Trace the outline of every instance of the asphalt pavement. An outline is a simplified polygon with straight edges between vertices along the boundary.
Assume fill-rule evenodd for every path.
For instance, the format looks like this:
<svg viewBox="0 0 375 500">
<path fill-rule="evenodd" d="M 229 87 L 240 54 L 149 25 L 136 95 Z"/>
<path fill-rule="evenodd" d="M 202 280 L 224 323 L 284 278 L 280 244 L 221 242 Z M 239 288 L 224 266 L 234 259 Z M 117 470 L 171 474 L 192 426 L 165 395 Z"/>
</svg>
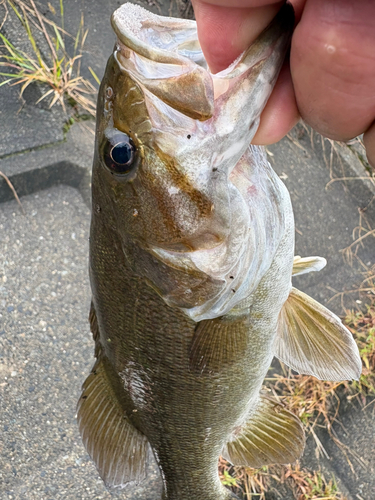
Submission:
<svg viewBox="0 0 375 500">
<path fill-rule="evenodd" d="M 2 86 L 0 90 L 0 170 L 11 180 L 19 195 L 26 215 L 22 213 L 5 180 L 0 177 L 0 373 L 1 408 L 0 417 L 0 499 L 79 500 L 110 499 L 112 495 L 104 486 L 81 443 L 75 418 L 75 410 L 80 388 L 93 363 L 93 344 L 87 321 L 90 297 L 88 277 L 88 234 L 90 215 L 90 173 L 93 150 L 93 122 L 76 123 L 67 131 L 66 116 L 59 107 L 48 109 L 45 103 L 34 104 L 42 90 L 33 85 L 21 101 L 16 87 Z M 375 181 L 360 179 L 367 176 L 366 163 L 359 142 L 351 146 L 332 144 L 300 125 L 277 145 L 268 147 L 269 160 L 290 191 L 296 217 L 296 254 L 325 256 L 329 263 L 323 271 L 297 278 L 294 284 L 342 315 L 342 296 L 346 306 L 356 307 L 361 299 L 356 293 L 335 296 L 337 292 L 352 291 L 363 281 L 365 268 L 375 264 L 374 244 L 368 239 L 352 248 L 354 256 L 352 266 L 344 259 L 360 221 L 367 227 L 375 228 Z M 340 438 L 362 460 L 354 461 L 355 474 L 348 466 L 346 459 L 322 431 L 320 436 L 329 457 L 316 460 L 314 444 L 310 439 L 303 463 L 312 468 L 322 467 L 327 474 L 334 473 L 349 500 L 373 500 L 375 496 L 375 424 L 372 404 L 364 412 L 352 404 L 340 417 L 344 425 L 336 427 Z M 100 77 L 113 47 L 114 37 L 109 24 L 109 15 L 121 2 L 85 2 L 65 0 L 65 28 L 75 34 L 82 10 L 89 30 L 82 66 L 84 73 L 89 64 Z M 131 500 L 156 500 L 160 498 L 160 480 L 155 465 L 152 461 L 149 467 L 149 479 L 139 487 L 124 490 L 119 497 Z M 11 16 L 2 29 L 14 44 L 26 44 L 21 28 Z M 158 12 L 158 5 L 152 2 L 137 2 Z M 161 13 L 168 14 L 169 2 L 161 2 Z M 46 15 L 53 17 L 43 0 Z M 52 4 L 58 9 L 59 3 L 55 0 Z"/>
<path fill-rule="evenodd" d="M 0 461 L 0 498 L 36 500 L 74 499 L 97 500 L 111 498 L 81 442 L 75 418 L 76 406 L 83 380 L 88 376 L 94 361 L 92 337 L 87 320 L 90 301 L 90 291 L 88 277 L 88 236 L 90 212 L 77 190 L 64 184 L 23 197 L 22 203 L 26 216 L 22 214 L 18 204 L 12 201 L 1 204 L 0 213 L 1 252 L 2 260 L 0 271 L 0 378 L 1 400 L 0 426 L 1 438 Z M 156 466 L 151 464 L 150 479 L 141 488 L 133 489 L 131 498 L 142 500 L 155 499 Z"/>
</svg>

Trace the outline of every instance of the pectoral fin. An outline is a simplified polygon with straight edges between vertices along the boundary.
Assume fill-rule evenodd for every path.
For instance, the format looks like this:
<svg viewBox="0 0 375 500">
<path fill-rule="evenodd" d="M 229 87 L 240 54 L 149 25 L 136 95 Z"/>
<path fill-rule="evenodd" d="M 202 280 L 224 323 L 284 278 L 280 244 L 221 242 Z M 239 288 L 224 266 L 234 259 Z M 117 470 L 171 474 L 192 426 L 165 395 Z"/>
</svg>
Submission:
<svg viewBox="0 0 375 500">
<path fill-rule="evenodd" d="M 321 257 L 315 256 L 307 257 L 303 258 L 298 255 L 294 257 L 293 265 L 292 276 L 302 275 L 314 271 L 319 271 L 325 267 L 327 263 L 326 259 Z"/>
<path fill-rule="evenodd" d="M 127 482 L 139 482 L 146 477 L 146 465 L 148 446 L 147 438 L 136 429 L 129 420 L 120 406 L 107 378 L 102 361 L 98 361 L 92 372 L 83 384 L 82 394 L 78 402 L 77 413 L 78 424 L 84 446 L 95 463 L 99 473 L 107 487 L 122 488 Z"/>
<path fill-rule="evenodd" d="M 226 369 L 233 363 L 237 361 L 239 356 L 243 355 L 248 342 L 248 317 L 244 315 L 232 316 L 228 315 L 210 320 L 204 320 L 198 323 L 194 336 L 190 352 L 190 369 L 204 374 L 212 374 Z"/>
<path fill-rule="evenodd" d="M 309 296 L 293 288 L 279 315 L 278 332 L 274 347 L 274 355 L 283 362 L 299 373 L 316 376 L 318 379 L 335 381 L 359 379 L 362 369 L 362 365 L 357 346 L 352 335 L 337 316 Z"/>
<path fill-rule="evenodd" d="M 292 463 L 300 457 L 303 451 L 305 442 L 303 429 L 300 420 L 293 414 L 285 409 L 283 405 L 272 399 L 261 395 L 255 409 L 247 421 L 238 431 L 233 434 L 232 438 L 223 449 L 222 456 L 234 465 L 257 468 L 269 464 L 283 464 Z"/>
</svg>

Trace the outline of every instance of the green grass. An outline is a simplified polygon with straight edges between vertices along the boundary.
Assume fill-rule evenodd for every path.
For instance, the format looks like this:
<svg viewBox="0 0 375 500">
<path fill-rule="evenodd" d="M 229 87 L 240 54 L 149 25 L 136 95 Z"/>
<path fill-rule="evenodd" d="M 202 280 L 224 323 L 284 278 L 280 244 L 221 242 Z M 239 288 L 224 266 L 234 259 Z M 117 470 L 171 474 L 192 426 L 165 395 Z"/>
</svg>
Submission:
<svg viewBox="0 0 375 500">
<path fill-rule="evenodd" d="M 30 84 L 35 82 L 46 85 L 47 89 L 38 101 L 49 98 L 49 107 L 59 103 L 65 111 L 68 98 L 76 106 L 95 116 L 96 89 L 92 83 L 80 75 L 82 51 L 88 32 L 84 25 L 84 19 L 82 14 L 78 31 L 74 39 L 73 53 L 68 54 L 64 40 L 64 36 L 71 36 L 64 29 L 64 8 L 62 0 L 60 2 L 61 26 L 46 19 L 38 10 L 33 0 L 5 0 L 6 13 L 13 12 L 21 23 L 26 33 L 30 49 L 26 52 L 19 49 L 0 33 L 3 51 L 3 55 L 0 56 L 0 64 L 6 71 L 0 72 L 5 79 L 0 84 L 21 85 L 21 95 Z M 38 47 L 34 34 L 35 29 L 42 33 L 49 49 L 48 57 L 43 57 Z M 89 67 L 90 72 L 98 84 L 99 80 L 93 70 Z"/>
</svg>

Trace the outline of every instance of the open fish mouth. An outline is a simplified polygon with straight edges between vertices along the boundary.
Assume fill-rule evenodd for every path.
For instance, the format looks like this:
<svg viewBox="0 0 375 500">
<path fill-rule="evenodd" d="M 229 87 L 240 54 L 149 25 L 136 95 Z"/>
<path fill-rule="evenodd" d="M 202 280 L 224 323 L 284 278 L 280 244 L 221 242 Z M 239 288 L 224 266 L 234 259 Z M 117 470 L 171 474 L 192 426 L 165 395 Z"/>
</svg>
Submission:
<svg viewBox="0 0 375 500">
<path fill-rule="evenodd" d="M 199 44 L 195 22 L 155 16 L 130 3 L 116 10 L 111 21 L 118 38 L 114 58 L 121 72 L 132 82 L 114 104 L 114 122 L 120 122 L 127 113 L 132 117 L 131 130 L 145 147 L 148 154 L 133 188 L 139 198 L 146 195 L 149 213 L 142 213 L 142 230 L 131 235 L 135 263 L 139 259 L 137 253 L 142 248 L 142 263 L 134 266 L 168 304 L 180 308 L 195 321 L 214 318 L 225 314 L 251 294 L 270 265 L 284 230 L 285 220 L 276 207 L 286 199 L 283 188 L 265 163 L 249 145 L 256 131 L 261 113 L 273 88 L 289 44 L 292 20 L 282 16 L 267 28 L 258 40 L 224 71 L 214 75 L 210 72 Z M 161 244 L 154 238 L 160 227 L 163 231 Z M 132 114 L 129 109 L 143 109 L 142 114 Z M 137 92 L 137 100 L 133 103 L 130 97 Z M 124 227 L 124 241 L 128 238 Z"/>
</svg>

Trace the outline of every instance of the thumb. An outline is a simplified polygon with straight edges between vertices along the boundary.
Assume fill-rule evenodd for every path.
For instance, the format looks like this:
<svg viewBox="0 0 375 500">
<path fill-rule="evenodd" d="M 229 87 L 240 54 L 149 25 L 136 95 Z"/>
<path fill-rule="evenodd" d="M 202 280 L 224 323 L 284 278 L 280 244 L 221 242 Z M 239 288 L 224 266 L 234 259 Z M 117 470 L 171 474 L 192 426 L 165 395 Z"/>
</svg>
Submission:
<svg viewBox="0 0 375 500">
<path fill-rule="evenodd" d="M 192 0 L 194 10 L 197 23 L 198 35 L 202 50 L 212 73 L 220 71 L 228 67 L 257 37 L 275 16 L 284 2 L 283 1 L 273 2 L 269 0 Z"/>
</svg>

